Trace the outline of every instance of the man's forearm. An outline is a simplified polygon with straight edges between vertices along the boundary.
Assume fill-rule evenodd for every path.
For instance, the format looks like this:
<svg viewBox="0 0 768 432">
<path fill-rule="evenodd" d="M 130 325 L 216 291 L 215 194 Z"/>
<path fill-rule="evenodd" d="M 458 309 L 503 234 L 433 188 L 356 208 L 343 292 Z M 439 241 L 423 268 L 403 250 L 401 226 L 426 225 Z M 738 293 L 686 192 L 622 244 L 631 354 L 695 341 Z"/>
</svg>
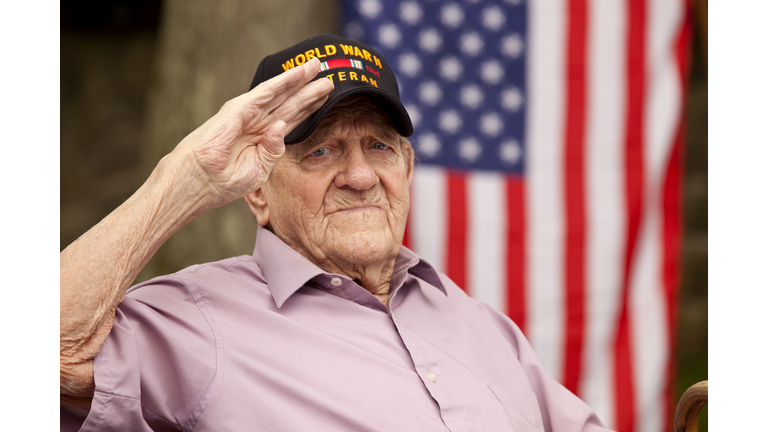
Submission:
<svg viewBox="0 0 768 432">
<path fill-rule="evenodd" d="M 182 226 L 209 209 L 221 206 L 255 191 L 262 186 L 285 151 L 283 141 L 285 134 L 322 106 L 333 87 L 329 80 L 321 79 L 310 83 L 320 69 L 319 60 L 313 59 L 261 84 L 252 90 L 225 103 L 218 113 L 189 135 L 159 163 L 145 184 L 121 206 L 60 253 L 60 318 L 61 392 L 64 401 L 86 400 L 93 395 L 93 359 L 99 352 L 110 332 L 116 309 L 134 279 L 161 245 Z"/>
<path fill-rule="evenodd" d="M 60 253 L 60 343 L 62 367 L 62 393 L 69 393 L 65 387 L 79 388 L 87 385 L 78 374 L 89 375 L 79 371 L 78 366 L 90 360 L 99 352 L 109 333 L 116 308 L 134 279 L 161 245 L 175 232 L 202 211 L 200 203 L 191 187 L 178 187 L 179 163 L 169 155 L 158 166 L 144 185 L 124 203 L 104 219 Z"/>
</svg>

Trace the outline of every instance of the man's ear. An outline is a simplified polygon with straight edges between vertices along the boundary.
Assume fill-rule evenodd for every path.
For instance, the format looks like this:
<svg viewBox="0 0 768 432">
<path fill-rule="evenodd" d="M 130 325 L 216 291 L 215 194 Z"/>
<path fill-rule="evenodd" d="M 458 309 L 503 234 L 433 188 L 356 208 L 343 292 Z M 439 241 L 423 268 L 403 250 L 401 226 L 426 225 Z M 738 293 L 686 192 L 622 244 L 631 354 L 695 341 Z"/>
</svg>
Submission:
<svg viewBox="0 0 768 432">
<path fill-rule="evenodd" d="M 270 215 L 266 198 L 263 192 L 263 188 L 260 188 L 255 191 L 245 196 L 244 198 L 250 209 L 261 226 L 266 226 L 270 219 Z"/>
<path fill-rule="evenodd" d="M 415 157 L 415 153 L 413 148 L 411 144 L 407 141 L 405 141 L 406 145 L 403 146 L 403 153 L 406 164 L 408 183 L 410 186 L 414 170 Z"/>
</svg>

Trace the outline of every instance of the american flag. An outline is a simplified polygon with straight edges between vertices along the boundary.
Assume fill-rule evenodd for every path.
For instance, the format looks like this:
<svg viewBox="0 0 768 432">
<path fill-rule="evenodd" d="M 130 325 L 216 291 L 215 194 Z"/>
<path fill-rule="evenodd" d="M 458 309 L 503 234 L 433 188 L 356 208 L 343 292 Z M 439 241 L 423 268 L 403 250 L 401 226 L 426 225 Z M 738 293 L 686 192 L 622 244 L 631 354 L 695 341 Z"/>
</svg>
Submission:
<svg viewBox="0 0 768 432">
<path fill-rule="evenodd" d="M 415 132 L 411 139 L 419 158 L 412 186 L 412 201 L 405 243 L 474 296 L 504 311 L 523 329 L 548 373 L 587 402 L 607 426 L 623 431 L 661 431 L 670 429 L 676 291 L 679 269 L 682 111 L 689 28 L 689 6 L 686 0 L 474 0 L 462 1 L 344 0 L 343 34 L 379 49 L 396 72 L 403 102 L 413 119 Z"/>
</svg>

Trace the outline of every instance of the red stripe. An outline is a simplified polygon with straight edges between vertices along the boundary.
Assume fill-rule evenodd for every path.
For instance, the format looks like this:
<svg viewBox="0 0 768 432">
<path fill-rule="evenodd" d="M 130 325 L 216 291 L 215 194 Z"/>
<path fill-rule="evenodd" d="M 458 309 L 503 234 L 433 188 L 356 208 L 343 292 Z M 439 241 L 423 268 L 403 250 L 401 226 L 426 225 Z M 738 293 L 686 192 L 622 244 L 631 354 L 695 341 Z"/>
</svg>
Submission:
<svg viewBox="0 0 768 432">
<path fill-rule="evenodd" d="M 410 223 L 411 216 L 411 212 L 409 212 L 409 216 L 408 216 L 405 228 L 404 233 L 402 244 L 404 246 L 410 249 L 412 249 L 411 247 L 411 243 L 409 227 Z"/>
<path fill-rule="evenodd" d="M 410 199 L 409 212 L 407 216 L 406 225 L 403 238 L 403 246 L 413 250 L 411 246 L 413 242 L 411 238 L 411 232 L 409 228 L 412 222 L 413 214 L 413 203 L 417 201 L 414 193 L 413 180 L 415 179 L 415 175 L 409 188 L 409 195 Z"/>
<path fill-rule="evenodd" d="M 348 67 L 352 66 L 351 60 L 349 59 L 335 59 L 325 62 L 329 69 L 344 67 Z"/>
<path fill-rule="evenodd" d="M 641 216 L 644 190 L 643 183 L 644 179 L 643 132 L 646 77 L 645 76 L 645 31 L 646 21 L 644 0 L 627 0 L 628 19 L 627 50 L 627 94 L 625 153 L 625 190 L 627 225 L 624 271 L 622 279 L 621 308 L 617 332 L 615 368 L 615 395 L 617 430 L 624 432 L 633 432 L 635 424 L 633 370 L 628 312 L 629 279 L 632 268 Z"/>
<path fill-rule="evenodd" d="M 668 306 L 667 329 L 669 340 L 668 348 L 670 355 L 665 376 L 666 387 L 664 393 L 666 398 L 665 411 L 662 413 L 664 424 L 671 424 L 674 410 L 674 382 L 676 363 L 677 334 L 676 330 L 677 314 L 677 301 L 680 277 L 680 254 L 682 231 L 682 163 L 685 142 L 684 113 L 687 112 L 688 74 L 692 17 L 692 12 L 689 0 L 682 0 L 683 15 L 677 42 L 676 51 L 677 63 L 682 93 L 683 108 L 679 114 L 677 129 L 665 179 L 663 197 L 663 277 L 666 302 Z"/>
<path fill-rule="evenodd" d="M 565 224 L 565 285 L 566 301 L 564 378 L 563 383 L 571 392 L 578 393 L 582 366 L 582 352 L 584 337 L 584 266 L 586 226 L 585 222 L 584 161 L 584 139 L 586 108 L 586 47 L 587 13 L 585 0 L 570 0 L 567 39 L 567 64 L 566 119 L 564 158 Z"/>
<path fill-rule="evenodd" d="M 507 209 L 507 254 L 506 258 L 507 302 L 507 314 L 524 333 L 526 322 L 525 265 L 526 224 L 525 209 L 525 191 L 523 179 L 518 177 L 508 177 L 506 181 Z"/>
<path fill-rule="evenodd" d="M 460 287 L 469 293 L 470 289 L 467 285 L 466 271 L 467 265 L 467 232 L 468 220 L 466 176 L 462 173 L 447 171 L 447 182 L 447 229 L 446 274 Z"/>
</svg>

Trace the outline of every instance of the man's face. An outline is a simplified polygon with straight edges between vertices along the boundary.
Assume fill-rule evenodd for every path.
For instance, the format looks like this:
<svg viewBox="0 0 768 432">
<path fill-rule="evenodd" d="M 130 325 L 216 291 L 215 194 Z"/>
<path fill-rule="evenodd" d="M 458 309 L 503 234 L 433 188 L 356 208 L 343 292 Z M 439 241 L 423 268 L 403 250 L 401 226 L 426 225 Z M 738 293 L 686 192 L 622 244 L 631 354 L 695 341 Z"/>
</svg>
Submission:
<svg viewBox="0 0 768 432">
<path fill-rule="evenodd" d="M 409 187 L 413 170 L 413 151 L 409 144 L 403 142 L 383 111 L 370 99 L 358 95 L 346 99 L 336 105 L 307 140 L 298 144 L 286 146 L 286 154 L 279 161 L 266 184 L 258 191 L 247 198 L 260 224 L 270 222 L 275 234 L 294 249 L 322 268 L 356 266 L 383 264 L 398 253 L 403 238 L 409 203 Z"/>
</svg>

